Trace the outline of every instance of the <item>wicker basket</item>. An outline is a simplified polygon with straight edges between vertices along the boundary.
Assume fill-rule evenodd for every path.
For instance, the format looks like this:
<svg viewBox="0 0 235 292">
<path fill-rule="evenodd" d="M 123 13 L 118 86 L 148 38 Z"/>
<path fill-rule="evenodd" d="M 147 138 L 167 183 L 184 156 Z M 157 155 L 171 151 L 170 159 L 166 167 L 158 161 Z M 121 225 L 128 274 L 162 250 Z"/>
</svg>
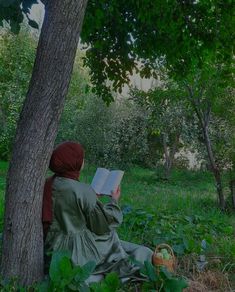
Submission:
<svg viewBox="0 0 235 292">
<path fill-rule="evenodd" d="M 171 247 L 167 244 L 159 244 L 158 246 L 157 244 L 153 257 L 153 264 L 156 266 L 165 266 L 170 272 L 174 272 L 176 268 L 176 259 L 173 251 Z M 168 260 L 157 257 L 156 255 L 162 248 L 166 248 L 170 254 L 171 255 L 171 259 Z"/>
</svg>

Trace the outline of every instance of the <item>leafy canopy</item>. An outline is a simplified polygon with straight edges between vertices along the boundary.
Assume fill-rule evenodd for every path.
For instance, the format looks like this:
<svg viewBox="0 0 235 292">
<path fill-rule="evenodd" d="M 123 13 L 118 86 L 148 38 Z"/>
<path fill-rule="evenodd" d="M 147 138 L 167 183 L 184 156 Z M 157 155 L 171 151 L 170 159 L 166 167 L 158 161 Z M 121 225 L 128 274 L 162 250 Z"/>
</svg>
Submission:
<svg viewBox="0 0 235 292">
<path fill-rule="evenodd" d="M 156 0 L 90 0 L 86 11 L 81 38 L 87 50 L 85 63 L 91 70 L 92 83 L 97 94 L 102 97 L 109 103 L 112 99 L 111 90 L 121 90 L 122 86 L 129 81 L 129 76 L 134 72 L 139 72 L 142 77 L 149 77 L 156 74 L 156 68 L 163 64 L 167 67 L 169 75 L 174 75 L 178 77 L 184 77 L 196 63 L 199 68 L 204 62 L 204 56 L 216 54 L 221 62 L 230 62 L 233 55 L 234 20 L 233 16 L 234 8 L 232 0 L 170 0 L 166 1 Z M 4 19 L 8 21 L 13 31 L 18 33 L 20 24 L 23 20 L 23 13 L 29 14 L 29 9 L 38 0 L 0 0 L 0 23 Z M 30 20 L 28 15 L 29 24 L 34 27 L 38 26 L 34 21 Z"/>
<path fill-rule="evenodd" d="M 82 32 L 82 41 L 88 45 L 86 64 L 91 68 L 92 80 L 98 94 L 104 96 L 109 94 L 109 89 L 120 90 L 123 84 L 128 82 L 130 74 L 135 70 L 143 77 L 147 78 L 157 73 L 156 68 L 164 64 L 170 76 L 184 78 L 193 66 L 201 67 L 204 62 L 204 56 L 216 54 L 221 62 L 231 62 L 233 46 L 232 40 L 234 23 L 232 16 L 233 10 L 232 1 L 202 0 L 170 0 L 166 1 L 156 0 L 131 0 L 105 1 L 89 0 Z M 113 81 L 112 85 L 107 84 L 107 80 Z"/>
<path fill-rule="evenodd" d="M 28 20 L 28 24 L 34 28 L 38 28 L 38 24 L 33 20 L 29 18 L 30 8 L 31 10 L 32 5 L 38 3 L 38 0 L 0 0 L 0 26 L 4 25 L 3 24 L 3 20 L 7 21 L 11 28 L 12 32 L 17 33 L 20 31 L 20 24 L 23 22 L 24 18 L 24 14 Z"/>
</svg>

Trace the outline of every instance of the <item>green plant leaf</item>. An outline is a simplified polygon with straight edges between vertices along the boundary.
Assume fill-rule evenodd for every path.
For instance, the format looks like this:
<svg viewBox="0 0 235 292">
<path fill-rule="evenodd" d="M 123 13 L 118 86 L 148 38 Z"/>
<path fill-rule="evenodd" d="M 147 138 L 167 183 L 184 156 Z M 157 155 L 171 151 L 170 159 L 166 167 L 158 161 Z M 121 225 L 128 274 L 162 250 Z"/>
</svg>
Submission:
<svg viewBox="0 0 235 292">
<path fill-rule="evenodd" d="M 48 292 L 49 288 L 49 280 L 50 279 L 46 280 L 37 285 L 37 292 Z"/>
<path fill-rule="evenodd" d="M 184 244 L 180 244 L 176 245 L 173 245 L 172 247 L 174 251 L 175 252 L 180 255 L 183 255 L 185 250 L 185 248 Z"/>
<path fill-rule="evenodd" d="M 146 274 L 150 280 L 154 282 L 157 281 L 157 276 L 155 267 L 150 263 L 150 262 L 146 261 L 144 263 L 146 271 Z"/>
<path fill-rule="evenodd" d="M 166 267 L 162 266 L 160 268 L 161 275 L 162 273 L 164 275 L 166 279 L 172 279 L 173 276 L 172 275 Z"/>
<path fill-rule="evenodd" d="M 67 257 L 66 256 L 62 258 L 61 259 L 59 263 L 59 267 L 61 276 L 66 283 L 67 284 L 71 281 L 73 277 L 71 260 Z"/>
<path fill-rule="evenodd" d="M 120 283 L 117 273 L 113 272 L 111 273 L 110 273 L 106 276 L 104 282 L 105 280 L 105 282 L 111 290 L 112 291 L 116 291 L 117 288 L 118 290 L 118 288 L 120 284 Z"/>
<path fill-rule="evenodd" d="M 18 1 L 16 0 L 0 0 L 0 6 L 7 7 L 13 4 L 14 4 L 14 2 Z"/>
<path fill-rule="evenodd" d="M 32 27 L 36 29 L 39 29 L 39 26 L 37 22 L 33 20 L 29 19 L 28 22 L 28 24 Z"/>
<path fill-rule="evenodd" d="M 164 284 L 164 288 L 166 292 L 182 292 L 184 288 L 187 288 L 188 286 L 187 282 L 182 278 L 178 279 L 179 278 L 173 278 L 171 279 L 167 279 Z"/>
<path fill-rule="evenodd" d="M 67 251 L 57 251 L 52 254 L 52 258 L 49 270 L 49 274 L 52 281 L 56 283 L 60 282 L 61 278 L 61 274 L 60 263 L 62 259 L 66 257 L 67 258 L 69 259 L 70 257 L 70 253 Z"/>
<path fill-rule="evenodd" d="M 91 261 L 87 263 L 82 267 L 78 266 L 74 268 L 73 272 L 74 278 L 76 282 L 83 282 L 89 278 L 89 277 L 95 269 L 96 265 L 96 263 L 92 261 Z"/>
</svg>

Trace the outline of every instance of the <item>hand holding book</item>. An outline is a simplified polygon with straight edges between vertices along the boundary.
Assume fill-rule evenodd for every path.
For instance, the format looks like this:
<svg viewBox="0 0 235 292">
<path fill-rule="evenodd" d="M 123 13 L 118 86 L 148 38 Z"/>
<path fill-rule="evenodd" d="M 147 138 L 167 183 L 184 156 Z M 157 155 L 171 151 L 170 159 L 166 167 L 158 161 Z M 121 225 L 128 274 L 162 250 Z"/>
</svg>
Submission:
<svg viewBox="0 0 235 292">
<path fill-rule="evenodd" d="M 112 194 L 112 198 L 117 201 L 119 200 L 121 194 L 121 190 L 119 185 L 118 187 L 115 192 L 114 190 L 111 194 Z"/>
<path fill-rule="evenodd" d="M 118 191 L 118 188 L 121 182 L 124 172 L 120 170 L 116 170 L 110 171 L 108 169 L 102 168 L 97 168 L 97 170 L 91 184 L 92 187 L 96 193 L 97 194 L 113 196 L 111 195 L 114 193 L 114 196 L 120 197 L 120 188 Z"/>
</svg>

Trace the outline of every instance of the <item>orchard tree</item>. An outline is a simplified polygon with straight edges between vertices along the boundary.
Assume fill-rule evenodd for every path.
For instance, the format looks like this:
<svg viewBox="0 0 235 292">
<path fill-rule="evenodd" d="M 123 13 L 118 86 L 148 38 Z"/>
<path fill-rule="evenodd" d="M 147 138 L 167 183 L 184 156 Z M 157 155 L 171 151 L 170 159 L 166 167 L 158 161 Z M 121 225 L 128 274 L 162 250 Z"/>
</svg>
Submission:
<svg viewBox="0 0 235 292">
<path fill-rule="evenodd" d="M 217 159 L 216 154 L 216 144 L 211 137 L 211 123 L 216 120 L 216 113 L 218 110 L 218 104 L 225 103 L 224 107 L 228 110 L 223 114 L 229 114 L 228 104 L 232 105 L 233 110 L 235 111 L 234 102 L 230 102 L 226 104 L 224 97 L 228 92 L 226 87 L 231 86 L 233 76 L 233 72 L 230 64 L 228 65 L 224 63 L 217 63 L 217 59 L 212 59 L 205 55 L 205 62 L 202 68 L 195 67 L 183 82 L 183 85 L 186 90 L 186 96 L 198 119 L 198 124 L 202 134 L 202 140 L 205 146 L 210 167 L 215 179 L 219 202 L 221 209 L 225 209 L 225 201 L 223 189 L 221 173 L 223 166 L 220 165 L 221 159 Z M 218 133 L 222 132 L 222 121 L 215 131 Z M 229 95 L 232 101 L 234 96 Z M 220 148 L 218 152 L 222 152 Z M 223 120 L 226 120 L 225 115 Z M 216 58 L 216 51 L 215 56 Z"/>
<path fill-rule="evenodd" d="M 45 8 L 45 16 L 38 45 L 36 58 L 28 92 L 23 107 L 18 124 L 7 181 L 3 242 L 2 263 L 1 267 L 3 278 L 18 276 L 23 284 L 29 284 L 42 278 L 43 274 L 43 248 L 41 218 L 41 207 L 44 178 L 55 139 L 59 120 L 68 88 L 87 0 L 44 0 Z M 105 97 L 108 102 L 112 100 L 110 89 L 121 90 L 123 84 L 129 82 L 129 77 L 133 70 L 139 71 L 142 76 L 147 77 L 154 73 L 156 65 L 164 61 L 170 73 L 186 74 L 196 59 L 201 65 L 200 56 L 204 50 L 212 51 L 216 46 L 221 53 L 224 62 L 229 62 L 231 58 L 231 48 L 234 44 L 230 40 L 234 28 L 231 18 L 233 11 L 233 1 L 220 2 L 216 0 L 208 1 L 173 1 L 169 2 L 146 0 L 141 1 L 131 0 L 102 1 L 89 0 L 82 35 L 83 40 L 88 48 L 86 59 L 86 63 L 91 70 L 92 81 L 99 96 Z M 0 0 L 0 25 L 5 18 L 14 32 L 18 32 L 25 13 L 31 26 L 38 26 L 29 18 L 29 9 L 36 0 Z M 218 24 L 221 29 L 218 35 Z"/>
<path fill-rule="evenodd" d="M 148 120 L 149 140 L 159 140 L 158 146 L 154 151 L 163 153 L 164 157 L 164 161 L 165 179 L 169 179 L 175 160 L 175 155 L 183 145 L 183 134 L 188 126 L 186 119 L 187 117 L 186 108 L 181 100 L 182 98 L 182 91 L 172 84 L 164 84 L 162 81 L 162 84 L 155 88 L 153 88 L 147 92 L 134 89 L 131 93 L 131 98 L 147 112 L 148 116 Z"/>
</svg>

